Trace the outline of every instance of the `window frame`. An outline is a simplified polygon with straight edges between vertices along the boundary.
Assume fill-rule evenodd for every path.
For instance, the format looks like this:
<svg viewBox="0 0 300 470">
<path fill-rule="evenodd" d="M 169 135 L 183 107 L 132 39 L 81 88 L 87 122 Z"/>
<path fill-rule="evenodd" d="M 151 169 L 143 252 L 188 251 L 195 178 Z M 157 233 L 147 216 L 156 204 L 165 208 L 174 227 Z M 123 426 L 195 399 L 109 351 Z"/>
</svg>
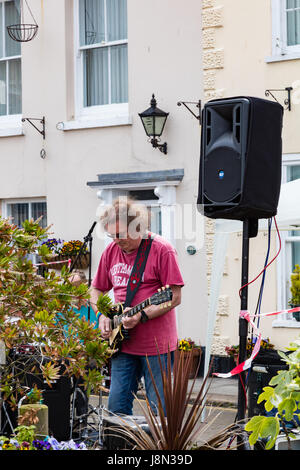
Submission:
<svg viewBox="0 0 300 470">
<path fill-rule="evenodd" d="M 272 56 L 266 58 L 266 62 L 271 62 L 276 61 L 283 60 L 300 59 L 300 44 L 291 46 L 287 46 L 287 35 L 286 12 L 286 0 L 272 0 Z"/>
<path fill-rule="evenodd" d="M 10 198 L 3 200 L 2 201 L 2 212 L 3 218 L 7 218 L 10 217 L 8 209 L 9 204 L 29 204 L 28 219 L 32 218 L 32 211 L 31 204 L 36 203 L 45 203 L 47 208 L 47 199 L 44 197 L 39 197 L 35 198 Z"/>
<path fill-rule="evenodd" d="M 17 55 L 11 56 L 6 56 L 0 57 L 0 62 L 6 62 L 6 102 L 7 112 L 9 109 L 9 88 L 8 84 L 9 72 L 8 62 L 15 60 L 20 59 L 21 63 L 21 70 L 22 68 L 22 50 L 21 53 Z M 22 76 L 21 79 L 21 113 L 15 114 L 6 114 L 0 116 L 0 124 L 11 124 L 17 121 L 20 121 L 22 116 Z M 13 0 L 0 0 L 0 7 L 2 10 L 2 41 L 3 53 L 5 53 L 5 33 L 6 29 L 5 24 L 4 4 L 7 2 Z"/>
<path fill-rule="evenodd" d="M 115 103 L 102 105 L 84 107 L 84 100 L 83 83 L 84 79 L 83 60 L 83 51 L 94 48 L 106 48 L 123 44 L 128 44 L 128 38 L 120 41 L 112 41 L 85 46 L 80 46 L 80 32 L 79 9 L 79 0 L 74 0 L 74 36 L 75 58 L 75 120 L 88 120 L 100 118 L 99 125 L 115 125 L 130 124 L 131 122 L 128 115 L 128 103 Z M 64 130 L 75 128 L 77 127 L 75 123 L 75 127 L 66 125 Z M 111 86 L 111 80 L 109 80 L 109 90 Z"/>
<path fill-rule="evenodd" d="M 284 230 L 280 231 L 281 243 L 281 254 L 278 258 L 277 265 L 277 302 L 279 310 L 284 310 L 289 308 L 288 301 L 288 293 L 290 282 L 290 278 L 291 272 L 290 268 L 291 264 L 292 249 L 292 241 L 298 241 L 295 236 L 290 236 L 288 231 Z M 300 153 L 293 154 L 284 154 L 282 157 L 282 182 L 283 184 L 287 182 L 287 170 L 288 166 L 300 166 Z M 299 323 L 292 319 L 292 314 L 282 313 L 273 321 L 272 326 L 275 327 L 286 327 L 299 328 Z M 299 232 L 299 241 L 300 239 L 300 230 Z M 279 244 L 277 240 L 277 249 Z"/>
</svg>

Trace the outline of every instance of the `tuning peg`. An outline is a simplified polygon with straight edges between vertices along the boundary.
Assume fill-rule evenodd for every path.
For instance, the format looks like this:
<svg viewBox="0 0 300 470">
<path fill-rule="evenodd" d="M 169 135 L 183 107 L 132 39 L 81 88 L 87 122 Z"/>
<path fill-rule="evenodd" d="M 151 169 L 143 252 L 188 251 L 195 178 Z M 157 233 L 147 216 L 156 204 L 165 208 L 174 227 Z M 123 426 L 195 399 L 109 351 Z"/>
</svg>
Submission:
<svg viewBox="0 0 300 470">
<path fill-rule="evenodd" d="M 171 306 L 171 302 L 169 302 L 168 304 L 169 308 Z"/>
<path fill-rule="evenodd" d="M 166 285 L 167 290 L 169 287 L 169 285 Z"/>
<path fill-rule="evenodd" d="M 165 290 L 165 287 L 162 287 L 162 290 Z"/>
<path fill-rule="evenodd" d="M 161 289 L 159 287 L 158 292 L 161 292 Z"/>
</svg>

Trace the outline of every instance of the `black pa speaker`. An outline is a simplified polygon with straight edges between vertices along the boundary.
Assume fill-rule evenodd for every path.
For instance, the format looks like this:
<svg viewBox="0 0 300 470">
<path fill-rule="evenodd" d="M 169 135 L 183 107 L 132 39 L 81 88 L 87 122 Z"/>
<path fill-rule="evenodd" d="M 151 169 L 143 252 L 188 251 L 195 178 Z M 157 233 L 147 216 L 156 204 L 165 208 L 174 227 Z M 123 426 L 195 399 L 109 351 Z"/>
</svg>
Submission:
<svg viewBox="0 0 300 470">
<path fill-rule="evenodd" d="M 12 350 L 12 357 L 16 364 L 16 368 L 19 372 L 21 383 L 29 390 L 35 386 L 43 391 L 43 403 L 48 406 L 48 415 L 49 431 L 50 435 L 61 441 L 69 440 L 71 428 L 70 423 L 71 403 L 72 385 L 71 380 L 68 376 L 64 375 L 65 368 L 63 364 L 60 365 L 60 378 L 53 381 L 50 386 L 44 381 L 41 373 L 40 366 L 46 359 L 33 355 L 19 354 Z M 2 431 L 4 434 L 12 432 L 8 420 L 9 419 L 14 429 L 17 425 L 18 415 L 17 410 L 12 410 L 8 402 L 6 405 L 6 411 L 7 417 L 5 427 Z"/>
<path fill-rule="evenodd" d="M 282 143 L 281 136 L 282 128 L 283 108 L 279 103 L 252 97 L 235 97 L 210 101 L 203 107 L 202 116 L 201 149 L 199 174 L 198 209 L 202 214 L 210 218 L 218 218 L 239 220 L 252 219 L 270 218 L 276 215 L 280 191 L 281 177 Z"/>
</svg>

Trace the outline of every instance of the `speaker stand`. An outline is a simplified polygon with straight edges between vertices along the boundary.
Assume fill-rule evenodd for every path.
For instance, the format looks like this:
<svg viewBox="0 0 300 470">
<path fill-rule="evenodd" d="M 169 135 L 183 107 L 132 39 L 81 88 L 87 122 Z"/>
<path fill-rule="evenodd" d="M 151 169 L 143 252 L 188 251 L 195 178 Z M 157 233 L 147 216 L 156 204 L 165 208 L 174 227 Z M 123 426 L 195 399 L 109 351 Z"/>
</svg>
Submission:
<svg viewBox="0 0 300 470">
<path fill-rule="evenodd" d="M 241 291 L 241 310 L 248 310 L 248 289 L 247 282 L 248 284 L 249 261 L 249 239 L 257 236 L 258 230 L 258 219 L 245 219 L 243 223 L 242 259 L 242 264 L 241 287 L 243 287 Z M 246 375 L 244 371 L 239 374 L 238 391 L 238 406 L 237 417 L 238 423 L 242 423 L 245 419 L 246 411 L 246 394 L 245 379 Z M 239 363 L 246 361 L 247 349 L 248 321 L 243 318 L 239 318 Z M 244 441 L 239 443 L 244 446 Z"/>
</svg>

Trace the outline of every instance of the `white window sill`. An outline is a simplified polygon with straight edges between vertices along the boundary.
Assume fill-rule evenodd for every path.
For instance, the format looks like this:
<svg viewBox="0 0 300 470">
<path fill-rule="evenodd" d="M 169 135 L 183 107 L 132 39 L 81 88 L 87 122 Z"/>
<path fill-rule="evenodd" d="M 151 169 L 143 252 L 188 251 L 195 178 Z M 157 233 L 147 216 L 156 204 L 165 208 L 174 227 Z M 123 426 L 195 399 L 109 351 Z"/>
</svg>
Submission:
<svg viewBox="0 0 300 470">
<path fill-rule="evenodd" d="M 122 115 L 118 116 L 109 116 L 100 118 L 98 117 L 84 117 L 71 121 L 58 122 L 56 126 L 58 130 L 66 131 L 82 129 L 96 128 L 116 126 L 131 125 L 132 123 L 132 117 L 128 115 Z"/>
<path fill-rule="evenodd" d="M 25 134 L 23 130 L 22 127 L 20 129 L 19 127 L 3 128 L 0 125 L 0 137 L 20 136 Z"/>
<path fill-rule="evenodd" d="M 278 62 L 291 60 L 295 60 L 300 59 L 300 51 L 298 52 L 288 53 L 286 54 L 269 56 L 265 58 L 265 62 L 268 63 Z"/>
<path fill-rule="evenodd" d="M 24 135 L 24 130 L 21 121 L 21 116 L 17 115 L 13 115 L 15 116 L 2 116 L 0 119 L 0 137 L 4 137 L 17 136 Z"/>
<path fill-rule="evenodd" d="M 300 322 L 299 322 L 295 320 L 276 320 L 272 323 L 272 327 L 277 328 L 300 328 Z"/>
</svg>

